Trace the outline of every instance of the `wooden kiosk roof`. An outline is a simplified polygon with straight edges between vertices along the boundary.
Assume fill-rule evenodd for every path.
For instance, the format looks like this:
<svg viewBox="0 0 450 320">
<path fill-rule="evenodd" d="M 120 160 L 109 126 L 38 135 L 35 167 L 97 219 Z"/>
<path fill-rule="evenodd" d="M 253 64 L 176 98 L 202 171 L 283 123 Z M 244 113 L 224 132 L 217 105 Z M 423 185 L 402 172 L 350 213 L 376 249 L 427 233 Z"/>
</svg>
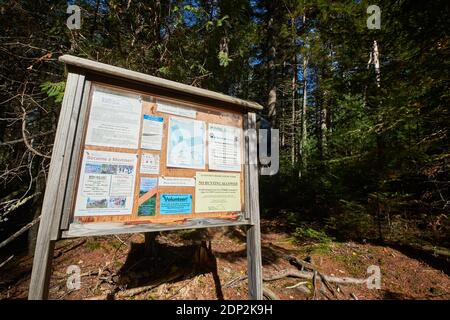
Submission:
<svg viewBox="0 0 450 320">
<path fill-rule="evenodd" d="M 176 82 L 169 80 L 122 68 L 70 55 L 64 55 L 59 57 L 59 61 L 63 62 L 70 68 L 71 66 L 85 70 L 91 73 L 105 75 L 124 80 L 129 80 L 153 87 L 163 88 L 175 94 L 187 95 L 193 98 L 200 98 L 212 101 L 221 102 L 226 105 L 232 105 L 243 109 L 262 110 L 263 106 L 255 102 L 245 100 L 220 93 Z"/>
</svg>

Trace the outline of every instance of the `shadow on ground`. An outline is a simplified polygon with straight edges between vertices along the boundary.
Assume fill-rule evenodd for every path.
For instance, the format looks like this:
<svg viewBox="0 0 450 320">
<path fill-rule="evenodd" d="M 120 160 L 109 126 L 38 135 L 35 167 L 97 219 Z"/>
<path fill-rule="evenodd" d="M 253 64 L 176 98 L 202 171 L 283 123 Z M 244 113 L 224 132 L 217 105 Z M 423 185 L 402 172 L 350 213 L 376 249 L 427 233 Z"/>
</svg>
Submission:
<svg viewBox="0 0 450 320">
<path fill-rule="evenodd" d="M 173 246 L 162 243 L 156 243 L 153 251 L 150 255 L 146 250 L 144 243 L 131 243 L 131 247 L 124 265 L 121 268 L 118 273 L 119 279 L 117 285 L 124 286 L 129 289 L 163 283 L 173 283 L 182 280 L 190 279 L 202 274 L 211 273 L 213 277 L 215 286 L 216 296 L 217 300 L 223 300 L 223 293 L 218 274 L 216 258 L 208 247 L 201 245 L 193 245 Z"/>
</svg>

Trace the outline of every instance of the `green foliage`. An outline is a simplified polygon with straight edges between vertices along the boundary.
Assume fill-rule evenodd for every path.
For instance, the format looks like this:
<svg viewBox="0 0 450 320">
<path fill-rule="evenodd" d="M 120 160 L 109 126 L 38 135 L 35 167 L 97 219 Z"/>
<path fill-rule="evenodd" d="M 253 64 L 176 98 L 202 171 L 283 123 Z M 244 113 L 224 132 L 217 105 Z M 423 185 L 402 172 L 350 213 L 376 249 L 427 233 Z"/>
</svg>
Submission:
<svg viewBox="0 0 450 320">
<path fill-rule="evenodd" d="M 101 242 L 97 240 L 93 239 L 89 239 L 86 243 L 85 245 L 88 250 L 93 251 L 100 249 L 102 246 Z"/>
<path fill-rule="evenodd" d="M 55 82 L 54 82 L 47 81 L 40 85 L 41 90 L 47 94 L 50 97 L 54 98 L 55 102 L 58 103 L 62 102 L 64 95 L 65 85 L 65 81 Z"/>
<path fill-rule="evenodd" d="M 303 226 L 299 227 L 298 226 L 292 234 L 293 239 L 297 242 L 303 243 L 308 242 L 318 243 L 325 244 L 330 244 L 334 239 L 335 238 L 329 236 L 322 230 L 317 230 L 309 227 Z"/>
<path fill-rule="evenodd" d="M 351 201 L 341 200 L 341 209 L 339 213 L 326 219 L 326 227 L 332 232 L 346 239 L 362 240 L 365 239 L 377 239 L 378 236 L 374 216 L 370 212 L 367 207 L 355 201 Z"/>
<path fill-rule="evenodd" d="M 228 54 L 229 53 L 220 51 L 218 54 L 218 57 L 220 66 L 227 67 L 231 61 L 234 61 L 230 58 L 229 58 Z"/>
</svg>

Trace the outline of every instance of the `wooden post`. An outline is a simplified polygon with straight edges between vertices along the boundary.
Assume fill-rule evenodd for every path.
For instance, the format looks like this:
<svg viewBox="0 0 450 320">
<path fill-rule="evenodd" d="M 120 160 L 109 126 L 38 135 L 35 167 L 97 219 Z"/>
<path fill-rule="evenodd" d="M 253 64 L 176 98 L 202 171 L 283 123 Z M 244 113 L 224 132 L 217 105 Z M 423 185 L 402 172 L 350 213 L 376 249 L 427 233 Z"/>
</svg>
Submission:
<svg viewBox="0 0 450 320">
<path fill-rule="evenodd" d="M 248 274 L 248 289 L 249 299 L 254 300 L 263 300 L 262 273 L 261 241 L 260 228 L 259 196 L 258 169 L 257 146 L 256 119 L 256 113 L 248 113 L 246 124 L 246 134 L 248 141 L 245 152 L 248 153 L 248 161 L 245 165 L 247 169 L 249 181 L 248 182 L 248 195 L 246 207 L 249 211 L 250 225 L 247 230 L 247 252 Z"/>
<path fill-rule="evenodd" d="M 72 114 L 76 94 L 79 81 L 84 81 L 84 77 L 74 73 L 69 73 L 67 80 L 65 92 L 58 123 L 47 182 L 36 244 L 28 298 L 32 300 L 48 299 L 48 288 L 51 271 L 51 265 L 55 240 L 51 238 L 52 231 L 56 228 L 55 223 L 59 223 L 59 219 L 55 219 L 55 215 L 59 215 L 62 213 L 55 210 L 57 196 L 59 192 L 60 178 L 65 179 L 66 172 L 63 172 L 63 163 L 66 152 L 70 152 L 70 150 L 66 150 L 67 137 Z"/>
</svg>

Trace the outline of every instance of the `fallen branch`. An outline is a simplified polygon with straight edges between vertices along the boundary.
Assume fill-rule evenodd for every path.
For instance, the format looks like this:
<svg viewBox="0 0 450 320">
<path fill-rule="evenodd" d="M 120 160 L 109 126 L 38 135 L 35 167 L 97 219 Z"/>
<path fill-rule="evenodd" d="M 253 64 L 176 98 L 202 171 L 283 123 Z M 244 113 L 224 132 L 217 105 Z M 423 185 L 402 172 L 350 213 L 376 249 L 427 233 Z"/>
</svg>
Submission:
<svg viewBox="0 0 450 320">
<path fill-rule="evenodd" d="M 237 285 L 239 283 L 247 279 L 249 277 L 245 276 L 242 276 L 235 278 L 231 280 L 222 286 L 225 288 L 232 287 L 233 287 Z"/>
<path fill-rule="evenodd" d="M 14 256 L 15 255 L 12 255 L 0 264 L 0 268 L 1 268 L 9 262 Z"/>
<path fill-rule="evenodd" d="M 420 250 L 427 251 L 425 252 L 430 253 L 434 255 L 434 256 L 438 256 L 438 255 L 446 257 L 450 257 L 450 250 L 447 249 L 442 247 L 428 246 L 413 245 L 413 248 Z"/>
<path fill-rule="evenodd" d="M 302 281 L 292 286 L 285 287 L 288 289 L 291 289 L 296 288 L 300 286 L 302 286 L 308 283 L 307 281 Z"/>
<path fill-rule="evenodd" d="M 311 290 L 307 287 L 303 285 L 298 285 L 300 286 L 296 286 L 295 289 L 298 290 L 303 293 L 309 296 L 310 294 L 311 296 Z"/>
<path fill-rule="evenodd" d="M 315 300 L 316 299 L 317 285 L 317 271 L 314 271 L 312 277 L 313 293 L 312 300 Z"/>
<path fill-rule="evenodd" d="M 270 277 L 263 277 L 263 281 L 272 281 L 281 279 L 287 277 L 292 277 L 308 279 L 312 280 L 314 276 L 314 272 L 310 272 L 293 270 L 285 270 L 281 272 Z M 344 284 L 362 284 L 366 283 L 366 279 L 360 279 L 348 277 L 336 277 L 332 276 L 322 275 L 323 279 L 331 283 Z"/>
<path fill-rule="evenodd" d="M 164 279 L 159 280 L 159 281 L 153 284 L 136 288 L 120 291 L 115 293 L 110 291 L 105 294 L 84 299 L 85 300 L 105 300 L 110 299 L 112 300 L 118 298 L 125 298 L 134 296 L 140 294 L 158 287 L 163 284 L 173 280 L 177 279 L 182 276 L 182 273 L 176 273 Z"/>
<path fill-rule="evenodd" d="M 290 263 L 296 267 L 301 270 L 303 270 L 303 268 L 308 269 L 312 271 L 317 270 L 317 269 L 313 264 L 303 260 L 299 259 L 296 257 L 292 255 L 285 255 L 285 259 Z"/>
<path fill-rule="evenodd" d="M 327 291 L 325 287 L 323 286 L 321 286 L 319 291 L 320 291 L 321 294 L 328 300 L 332 300 L 332 297 L 329 296 Z"/>
<path fill-rule="evenodd" d="M 321 273 L 319 271 L 318 273 L 319 277 L 321 278 L 322 282 L 326 287 L 333 295 L 335 298 L 337 295 L 335 290 L 332 286 L 327 279 L 327 277 Z"/>
<path fill-rule="evenodd" d="M 55 259 L 61 256 L 61 255 L 66 253 L 82 245 L 86 242 L 86 239 L 82 239 L 82 240 L 76 243 L 68 248 L 64 250 L 60 249 L 54 256 Z"/>
<path fill-rule="evenodd" d="M 8 238 L 2 242 L 0 244 L 0 249 L 2 248 L 21 235 L 32 227 L 40 220 L 40 216 L 39 216 L 31 222 L 26 225 L 23 227 L 18 231 Z"/>
<path fill-rule="evenodd" d="M 119 236 L 115 235 L 114 235 L 116 239 L 120 241 L 122 245 L 128 246 L 127 245 L 127 243 L 122 240 Z"/>
<path fill-rule="evenodd" d="M 263 287 L 263 295 L 269 300 L 280 300 L 280 299 L 274 292 L 269 289 L 265 287 Z"/>
</svg>

